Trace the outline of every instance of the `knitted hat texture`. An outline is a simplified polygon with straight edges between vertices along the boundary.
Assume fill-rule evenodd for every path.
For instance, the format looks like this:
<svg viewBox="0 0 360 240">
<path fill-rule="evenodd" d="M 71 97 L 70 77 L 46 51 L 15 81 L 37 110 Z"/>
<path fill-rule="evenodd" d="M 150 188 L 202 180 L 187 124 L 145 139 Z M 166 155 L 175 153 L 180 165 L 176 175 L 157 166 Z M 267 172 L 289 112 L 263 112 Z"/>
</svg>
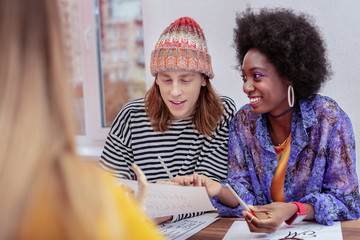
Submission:
<svg viewBox="0 0 360 240">
<path fill-rule="evenodd" d="M 183 70 L 199 72 L 207 75 L 210 79 L 214 77 L 214 75 L 211 64 L 211 58 L 208 51 L 205 37 L 199 25 L 192 19 L 188 17 L 181 17 L 165 29 L 155 46 L 155 50 L 152 51 L 150 63 L 150 70 L 152 75 L 155 76 L 159 71 L 179 70 Z"/>
</svg>

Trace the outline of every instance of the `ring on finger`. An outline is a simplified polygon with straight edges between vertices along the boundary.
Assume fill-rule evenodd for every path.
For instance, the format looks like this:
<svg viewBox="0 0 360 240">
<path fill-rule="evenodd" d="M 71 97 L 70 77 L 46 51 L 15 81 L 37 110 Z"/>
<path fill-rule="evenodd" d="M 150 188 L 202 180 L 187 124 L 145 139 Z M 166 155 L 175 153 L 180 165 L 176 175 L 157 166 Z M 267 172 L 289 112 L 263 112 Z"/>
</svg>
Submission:
<svg viewBox="0 0 360 240">
<path fill-rule="evenodd" d="M 246 220 L 249 222 L 253 222 L 252 221 L 254 217 L 253 215 L 250 220 Z"/>
</svg>

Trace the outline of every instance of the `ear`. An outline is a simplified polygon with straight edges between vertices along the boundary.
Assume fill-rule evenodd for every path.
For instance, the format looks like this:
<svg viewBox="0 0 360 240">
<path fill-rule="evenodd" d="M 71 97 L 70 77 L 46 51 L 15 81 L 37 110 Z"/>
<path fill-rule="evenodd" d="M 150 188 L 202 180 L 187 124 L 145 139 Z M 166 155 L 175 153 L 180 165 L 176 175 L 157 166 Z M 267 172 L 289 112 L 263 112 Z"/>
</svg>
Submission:
<svg viewBox="0 0 360 240">
<path fill-rule="evenodd" d="M 201 75 L 202 79 L 201 82 L 201 86 L 203 86 L 203 87 L 207 85 L 207 83 L 205 75 Z"/>
<path fill-rule="evenodd" d="M 158 86 L 159 84 L 158 79 L 156 75 L 155 80 L 155 82 Z"/>
</svg>

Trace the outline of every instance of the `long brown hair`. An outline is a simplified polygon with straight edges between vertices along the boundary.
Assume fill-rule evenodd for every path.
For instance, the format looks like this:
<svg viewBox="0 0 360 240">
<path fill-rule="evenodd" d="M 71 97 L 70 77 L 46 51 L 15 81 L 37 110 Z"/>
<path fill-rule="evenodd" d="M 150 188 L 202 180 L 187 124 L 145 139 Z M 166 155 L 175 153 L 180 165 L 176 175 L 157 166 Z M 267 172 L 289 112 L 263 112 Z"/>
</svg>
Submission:
<svg viewBox="0 0 360 240">
<path fill-rule="evenodd" d="M 217 125 L 220 120 L 224 110 L 223 109 L 222 101 L 221 100 L 213 88 L 210 82 L 208 77 L 204 75 L 206 82 L 206 86 L 201 87 L 200 93 L 192 120 L 194 127 L 199 133 L 204 135 L 211 136 Z M 159 87 L 154 80 L 154 83 L 147 93 L 145 97 L 145 108 L 148 116 L 155 131 L 164 132 L 168 130 L 171 123 L 172 117 L 171 113 L 164 102 L 161 96 Z"/>
<path fill-rule="evenodd" d="M 0 0 L 0 44 L 1 48 L 0 61 L 0 190 L 1 197 L 0 212 L 0 239 L 34 238 L 33 234 L 24 234 L 30 232 L 44 237 L 46 232 L 54 239 L 103 239 L 99 235 L 99 221 L 107 224 L 101 228 L 113 238 L 120 239 L 124 236 L 123 225 L 119 223 L 119 212 L 115 211 L 116 201 L 100 180 L 104 177 L 97 168 L 87 165 L 77 157 L 74 137 L 75 131 L 71 101 L 65 54 L 63 50 L 61 23 L 56 0 Z M 44 203 L 39 210 L 49 210 L 51 214 L 49 218 L 52 222 L 53 230 L 46 221 L 42 229 L 34 229 L 27 227 L 35 222 L 45 220 L 31 215 L 40 198 Z"/>
<path fill-rule="evenodd" d="M 74 127 L 71 117 L 66 70 L 62 47 L 62 40 L 57 5 L 56 1 L 49 1 L 29 0 L 25 1 L 7 0 L 2 0 L 0 4 L 0 43 L 2 50 L 0 57 L 0 129 L 1 134 L 0 143 L 0 191 L 2 196 L 7 196 L 2 198 L 0 224 L 1 228 L 0 233 L 1 239 L 10 239 L 12 234 L 25 210 L 33 188 L 33 184 L 39 169 L 54 163 L 67 156 L 75 155 L 74 134 Z"/>
</svg>

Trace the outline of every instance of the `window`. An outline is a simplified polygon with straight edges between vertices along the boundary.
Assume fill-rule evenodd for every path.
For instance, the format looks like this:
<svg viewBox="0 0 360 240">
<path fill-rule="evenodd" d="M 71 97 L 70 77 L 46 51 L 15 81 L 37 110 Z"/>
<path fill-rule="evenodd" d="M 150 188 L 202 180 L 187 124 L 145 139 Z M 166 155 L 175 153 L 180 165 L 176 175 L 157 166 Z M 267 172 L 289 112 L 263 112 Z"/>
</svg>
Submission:
<svg viewBox="0 0 360 240">
<path fill-rule="evenodd" d="M 121 108 L 126 102 L 144 96 L 146 91 L 143 38 L 142 27 L 141 0 L 101 0 L 96 2 L 68 0 L 73 2 L 72 6 L 80 15 L 78 27 L 79 37 L 79 56 L 78 62 L 79 76 L 77 81 L 73 81 L 74 85 L 76 116 L 79 121 L 81 131 L 77 138 L 80 145 L 85 147 L 80 147 L 80 153 L 87 155 L 98 155 L 103 146 L 105 138 L 114 119 Z M 89 152 L 87 147 L 96 148 L 95 153 Z"/>
<path fill-rule="evenodd" d="M 79 135 L 84 135 L 85 133 L 84 105 L 83 79 L 83 69 L 81 65 L 82 59 L 80 48 L 80 40 L 77 34 L 72 34 L 75 32 L 79 32 L 80 30 L 79 21 L 77 21 L 78 17 L 78 13 L 79 7 L 76 1 L 59 1 L 60 8 L 62 15 L 62 24 L 64 28 L 64 35 L 65 47 L 68 54 L 68 58 L 70 70 L 72 74 L 71 79 L 73 89 L 74 103 L 74 114 L 77 121 Z"/>
</svg>

